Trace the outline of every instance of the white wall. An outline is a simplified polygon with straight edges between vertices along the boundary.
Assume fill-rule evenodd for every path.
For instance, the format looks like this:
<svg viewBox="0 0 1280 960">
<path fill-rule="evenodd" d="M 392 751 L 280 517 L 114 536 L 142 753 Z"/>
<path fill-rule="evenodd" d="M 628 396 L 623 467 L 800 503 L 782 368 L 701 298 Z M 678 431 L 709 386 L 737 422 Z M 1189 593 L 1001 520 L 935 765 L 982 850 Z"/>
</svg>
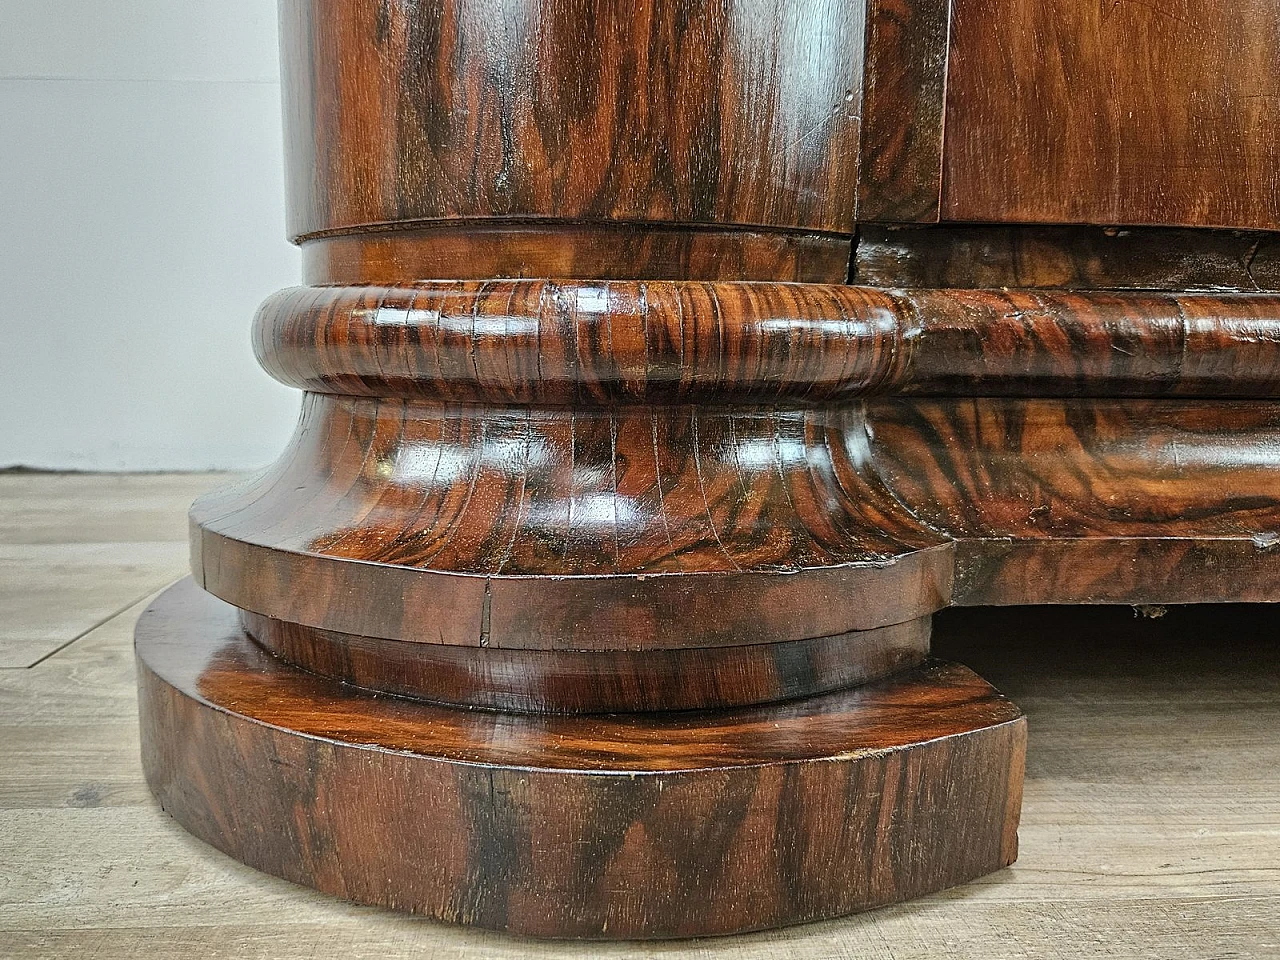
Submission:
<svg viewBox="0 0 1280 960">
<path fill-rule="evenodd" d="M 248 333 L 253 311 L 267 293 L 299 282 L 299 254 L 285 241 L 275 0 L 0 0 L 0 337 L 0 465 L 100 470 L 245 468 L 271 461 L 282 449 L 296 417 L 299 394 L 267 379 L 254 362 Z"/>
</svg>

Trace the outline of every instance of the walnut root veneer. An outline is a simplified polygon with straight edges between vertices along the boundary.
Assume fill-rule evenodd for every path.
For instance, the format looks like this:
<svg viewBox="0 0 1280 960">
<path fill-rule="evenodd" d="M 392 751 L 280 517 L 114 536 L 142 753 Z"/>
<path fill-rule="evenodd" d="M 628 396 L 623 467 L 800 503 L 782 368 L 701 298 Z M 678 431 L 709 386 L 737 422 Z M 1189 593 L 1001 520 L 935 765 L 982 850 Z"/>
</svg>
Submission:
<svg viewBox="0 0 1280 960">
<path fill-rule="evenodd" d="M 1005 14 L 978 0 L 642 0 L 564 0 L 497 6 L 477 0 L 281 0 L 291 236 L 303 246 L 306 285 L 271 296 L 254 323 L 255 352 L 271 376 L 306 393 L 291 446 L 262 474 L 197 501 L 191 512 L 192 576 L 159 598 L 137 630 L 144 767 L 161 804 L 194 833 L 250 865 L 352 899 L 539 937 L 675 937 L 738 932 L 836 915 L 934 892 L 1004 867 L 1015 858 L 1026 735 L 1020 711 L 965 668 L 929 659 L 929 617 L 949 604 L 1280 600 L 1280 274 L 1266 101 L 1244 103 L 1249 69 L 1265 92 L 1280 49 L 1263 3 L 1245 4 L 1203 41 L 1221 44 L 1223 72 L 1193 68 L 1182 28 L 1143 21 L 1138 6 L 1021 0 Z M 1087 86 L 1068 103 L 1056 72 L 1024 64 L 1027 30 L 1051 20 L 1057 65 Z M 1098 101 L 1097 149 L 1061 151 L 1061 123 Z M 1109 50 L 1129 36 L 1148 37 L 1153 59 L 1109 72 Z M 1236 179 L 1188 173 L 1212 136 Z M 1187 90 L 1212 96 L 1190 127 L 1170 122 Z M 1061 163 L 1050 186 L 1008 150 Z M 1212 0 L 1180 0 L 1183 20 L 1204 20 Z M 1110 152 L 1159 165 L 1094 169 Z"/>
</svg>

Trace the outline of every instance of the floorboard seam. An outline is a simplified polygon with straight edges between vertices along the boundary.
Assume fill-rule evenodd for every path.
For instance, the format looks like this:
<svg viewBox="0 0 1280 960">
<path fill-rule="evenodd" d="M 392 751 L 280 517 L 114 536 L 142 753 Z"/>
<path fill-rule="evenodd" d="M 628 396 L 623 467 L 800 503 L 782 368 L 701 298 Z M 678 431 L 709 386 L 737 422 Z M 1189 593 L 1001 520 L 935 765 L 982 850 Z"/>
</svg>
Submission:
<svg viewBox="0 0 1280 960">
<path fill-rule="evenodd" d="M 33 669 L 51 659 L 67 649 L 79 640 L 128 611 L 132 607 L 175 581 L 166 581 L 156 586 L 151 587 L 130 600 L 118 609 L 94 623 L 56 648 L 25 667 L 7 669 Z"/>
</svg>

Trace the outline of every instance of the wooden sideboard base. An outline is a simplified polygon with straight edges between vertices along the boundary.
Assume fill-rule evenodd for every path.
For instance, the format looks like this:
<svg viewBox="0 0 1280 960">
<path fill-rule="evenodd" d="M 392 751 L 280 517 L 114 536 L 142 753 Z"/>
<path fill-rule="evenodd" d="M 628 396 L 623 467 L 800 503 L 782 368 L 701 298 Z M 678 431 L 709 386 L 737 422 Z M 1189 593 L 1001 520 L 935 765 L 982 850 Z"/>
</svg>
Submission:
<svg viewBox="0 0 1280 960">
<path fill-rule="evenodd" d="M 727 934 L 825 918 L 917 897 L 997 870 L 1015 859 L 1025 746 L 1025 721 L 1016 707 L 966 668 L 931 660 L 887 680 L 808 699 L 726 711 L 560 717 L 461 709 L 369 693 L 292 667 L 259 648 L 242 630 L 235 609 L 184 580 L 161 596 L 138 622 L 137 645 L 144 764 L 149 784 L 165 809 L 194 834 L 252 867 L 349 899 L 527 935 L 586 938 L 659 938 Z"/>
<path fill-rule="evenodd" d="M 306 285 L 273 294 L 256 315 L 253 348 L 267 373 L 306 394 L 293 442 L 267 471 L 200 499 L 191 510 L 192 577 L 153 605 L 138 627 L 144 753 L 151 788 L 187 828 L 249 864 L 351 899 L 524 934 L 571 937 L 680 937 L 768 928 L 907 899 L 999 869 L 1014 858 L 1025 734 L 1018 710 L 965 668 L 928 660 L 928 618 L 948 604 L 1280 600 L 1280 295 L 1272 154 L 1265 75 L 1279 22 L 1256 0 L 1211 49 L 1240 48 L 1225 73 L 1165 28 L 1147 39 L 1187 70 L 1154 70 L 1140 57 L 1111 85 L 1110 47 L 1081 45 L 1098 30 L 1096 9 L 1066 30 L 1095 137 L 1054 142 L 1073 97 L 1046 100 L 1034 57 L 1013 115 L 990 111 L 1005 62 L 989 37 L 1020 40 L 1003 4 L 922 2 L 537 4 L 494 27 L 492 3 L 281 0 L 289 235 L 304 248 Z M 1080 162 L 1019 207 L 1048 165 L 988 164 L 1019 137 L 984 138 L 1024 115 L 1023 145 Z M 1224 97 L 1199 98 L 1192 124 L 1164 123 L 1203 82 L 1202 60 Z M 1125 103 L 1160 122 L 1126 140 L 1107 126 Z M 1222 166 L 1189 164 L 1202 131 L 1220 132 Z M 1027 0 L 1046 36 L 1073 10 Z M 1162 103 L 1151 79 L 1178 94 Z"/>
<path fill-rule="evenodd" d="M 268 373 L 307 392 L 294 440 L 272 468 L 201 499 L 191 508 L 193 580 L 168 593 L 139 624 L 144 740 L 151 787 L 184 826 L 247 864 L 351 899 L 534 936 L 683 937 L 767 928 L 904 900 L 991 872 L 1014 858 L 1024 734 L 1017 710 L 966 669 L 927 661 L 929 616 L 948 605 L 1095 602 L 1153 604 L 1280 598 L 1280 297 L 1273 293 L 877 287 L 744 281 L 530 279 L 294 288 L 271 297 L 258 314 L 254 345 Z"/>
</svg>

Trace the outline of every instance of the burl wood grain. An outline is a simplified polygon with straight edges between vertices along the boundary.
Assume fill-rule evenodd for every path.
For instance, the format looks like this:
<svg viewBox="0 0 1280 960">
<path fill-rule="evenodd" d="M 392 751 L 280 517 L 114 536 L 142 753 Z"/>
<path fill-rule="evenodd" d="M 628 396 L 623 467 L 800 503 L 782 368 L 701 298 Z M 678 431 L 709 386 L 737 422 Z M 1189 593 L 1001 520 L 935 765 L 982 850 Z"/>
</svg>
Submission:
<svg viewBox="0 0 1280 960">
<path fill-rule="evenodd" d="M 664 937 L 730 933 L 842 914 L 939 890 L 1009 864 L 1015 856 L 1026 724 L 1016 708 L 965 668 L 934 661 L 892 680 L 790 704 L 713 713 L 555 717 L 460 710 L 370 695 L 287 666 L 256 647 L 239 628 L 234 611 L 187 582 L 172 588 L 144 614 L 137 636 L 144 765 L 148 781 L 166 809 L 194 834 L 252 866 L 350 899 L 523 934 L 569 937 Z"/>
<path fill-rule="evenodd" d="M 299 238 L 378 223 L 472 217 L 581 219 L 753 224 L 852 232 L 862 81 L 863 16 L 861 0 L 747 0 L 698 4 L 651 0 L 564 0 L 500 7 L 478 0 L 282 0 L 281 17 L 291 237 Z"/>
<path fill-rule="evenodd" d="M 767 405 L 778 402 L 844 399 L 896 381 L 911 354 L 898 301 L 889 292 L 841 285 L 746 283 L 542 281 L 532 280 L 289 289 L 272 296 L 259 311 L 254 333 L 255 350 L 264 369 L 283 383 L 316 392 L 474 403 L 601 407 L 634 403 Z"/>
<path fill-rule="evenodd" d="M 154 793 L 189 830 L 249 864 L 344 897 L 525 934 L 584 937 L 665 937 L 728 933 L 835 915 L 943 889 L 1014 859 L 1025 734 L 1019 711 L 964 668 L 926 660 L 929 614 L 953 602 L 1280 600 L 1280 296 L 1266 294 L 1280 258 L 1267 236 L 1146 234 L 1115 249 L 1066 234 L 918 232 L 896 252 L 888 233 L 869 231 L 846 282 L 858 219 L 1127 222 L 1264 228 L 1277 225 L 1276 72 L 1280 14 L 1265 0 L 1221 11 L 1205 0 L 1052 4 L 982 0 L 542 0 L 281 0 L 291 238 L 304 245 L 308 285 L 272 296 L 255 322 L 255 350 L 271 376 L 307 391 L 294 439 L 276 465 L 193 506 L 191 581 L 171 589 L 142 618 L 137 637 L 145 767 Z"/>
<path fill-rule="evenodd" d="M 1280 229 L 1280 7 L 1271 0 L 1244 0 L 1226 5 L 1214 0 L 1113 0 L 1048 3 L 1043 0 L 954 0 L 946 121 L 944 219 L 971 221 L 1182 225 Z"/>
<path fill-rule="evenodd" d="M 777 643 L 829 636 L 902 622 L 954 603 L 1165 603 L 1276 600 L 1280 574 L 1280 411 L 1275 400 L 956 398 L 877 399 L 819 445 L 796 447 L 791 486 L 775 487 L 768 470 L 756 475 L 755 494 L 728 478 L 709 487 L 719 498 L 704 503 L 695 476 L 670 503 L 684 514 L 642 513 L 661 490 L 653 478 L 615 493 L 609 477 L 596 494 L 534 483 L 565 524 L 541 529 L 529 519 L 546 514 L 538 507 L 510 508 L 512 490 L 535 479 L 480 466 L 460 481 L 426 467 L 421 474 L 379 476 L 376 464 L 400 460 L 397 454 L 344 454 L 345 463 L 319 467 L 304 457 L 252 484 L 197 502 L 194 568 L 209 590 L 247 609 L 307 626 L 390 639 L 512 649 L 645 650 Z M 318 398 L 331 411 L 303 428 L 298 445 L 324 445 L 338 428 L 379 452 L 414 448 L 416 429 L 441 459 L 451 447 L 430 444 L 441 426 L 427 417 L 424 429 L 398 417 L 340 428 L 333 420 L 376 402 Z M 812 486 L 821 475 L 805 466 L 842 446 L 849 458 L 827 488 Z M 757 569 L 733 571 L 724 566 L 727 547 L 754 551 Z M 726 469 L 737 469 L 742 450 L 772 440 L 743 433 Z M 478 427 L 463 416 L 455 434 L 463 439 Z M 819 512 L 828 497 L 841 498 L 837 515 Z M 609 466 L 577 461 L 579 469 L 607 475 Z M 841 550 L 834 565 L 812 551 Z M 407 447 L 381 447 L 377 433 Z M 593 514 L 592 495 L 611 506 Z M 654 566 L 618 567 L 620 559 Z"/>
<path fill-rule="evenodd" d="M 977 510 L 968 500 L 997 500 L 993 490 L 929 468 L 972 460 L 978 481 L 997 476 L 994 465 L 1044 464 L 1050 507 L 1059 496 L 1087 511 L 1107 510 L 1072 485 L 1083 470 L 1106 472 L 1106 446 L 1074 420 L 1074 411 L 1112 408 L 1047 404 L 1046 397 L 1275 397 L 1280 391 L 1280 296 L 1048 290 L 886 290 L 841 286 L 734 283 L 493 281 L 288 290 L 266 303 L 257 326 L 258 353 L 272 375 L 310 391 L 293 444 L 275 466 L 247 484 L 202 499 L 193 510 L 193 570 L 206 590 L 253 613 L 322 630 L 371 638 L 511 650 L 658 650 L 806 641 L 912 621 L 950 602 L 953 554 L 973 540 L 1004 543 L 1022 537 L 1017 525 L 973 531 L 947 510 Z M 1223 470 L 1239 446 L 1270 442 L 1227 404 L 1150 407 L 1155 415 L 1109 422 L 1117 442 L 1133 452 L 1128 474 L 1159 515 L 1138 537 L 1158 565 L 1183 552 L 1182 500 L 1154 507 L 1168 486 L 1163 449 L 1190 449 L 1159 413 L 1203 409 L 1205 432 L 1217 421 Z M 1173 465 L 1182 489 L 1198 495 L 1197 516 L 1235 517 L 1238 501 L 1271 497 L 1273 463 L 1218 484 L 1212 446 L 1199 444 L 1197 458 Z M 1266 594 L 1252 541 L 1271 520 L 1198 533 L 1221 568 L 1194 588 L 1196 598 L 1218 589 Z M 858 397 L 884 394 L 1020 396 L 994 434 L 981 417 L 970 429 L 900 413 L 968 408 L 957 401 L 861 407 Z M 1187 578 L 1111 578 L 1109 590 L 1070 591 L 1040 577 L 1002 596 L 1177 600 Z M 1105 527 L 1067 535 L 1123 559 L 1131 535 Z M 1036 444 L 1071 456 L 1025 451 L 1021 417 L 1047 409 L 1066 411 L 1039 424 Z M 1060 545 L 1043 543 L 1001 561 L 1016 581 L 1037 549 L 1052 557 Z"/>
<path fill-rule="evenodd" d="M 1280 295 L 1228 295 L 1158 292 L 1034 289 L 892 289 L 811 284 L 652 282 L 495 281 L 484 283 L 428 283 L 395 287 L 297 288 L 280 292 L 262 305 L 255 328 L 255 347 L 262 366 L 281 382 L 306 390 L 340 395 L 507 405 L 604 407 L 643 404 L 725 404 L 793 410 L 878 394 L 1009 395 L 1274 396 L 1280 388 Z"/>
</svg>

